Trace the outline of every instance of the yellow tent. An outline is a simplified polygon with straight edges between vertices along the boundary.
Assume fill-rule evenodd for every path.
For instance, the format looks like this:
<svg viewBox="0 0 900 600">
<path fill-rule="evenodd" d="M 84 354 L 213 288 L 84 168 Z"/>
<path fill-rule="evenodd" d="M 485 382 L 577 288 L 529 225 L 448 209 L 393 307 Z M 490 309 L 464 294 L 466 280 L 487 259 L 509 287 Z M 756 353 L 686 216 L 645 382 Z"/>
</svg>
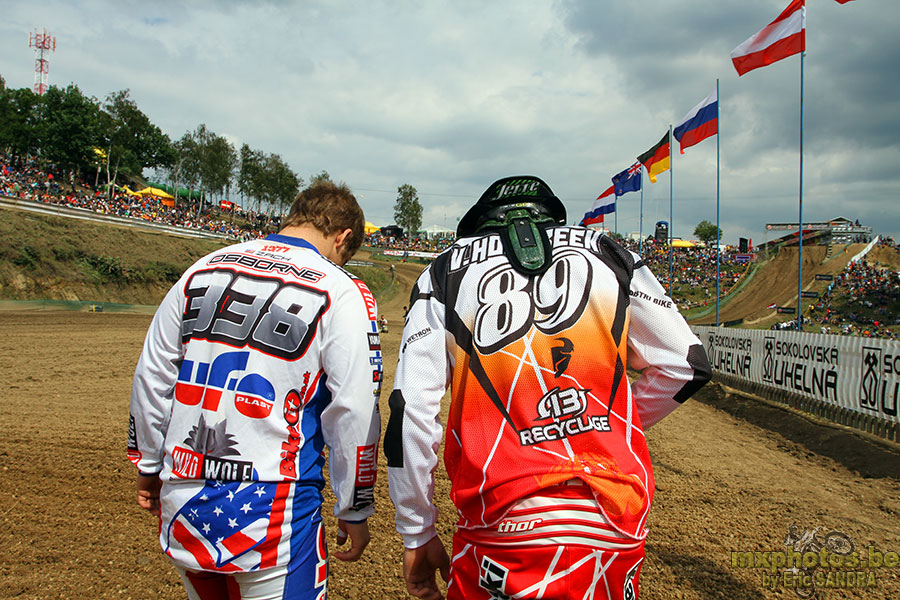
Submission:
<svg viewBox="0 0 900 600">
<path fill-rule="evenodd" d="M 141 196 L 141 194 L 137 192 L 135 192 L 128 188 L 128 186 L 122 186 L 122 188 L 125 192 L 127 195 L 134 196 Z"/>
<path fill-rule="evenodd" d="M 379 231 L 380 229 L 379 227 L 375 225 L 370 222 L 366 222 L 365 225 L 364 230 L 365 228 L 365 234 L 370 234 Z"/>
<path fill-rule="evenodd" d="M 697 244 L 687 240 L 683 240 L 675 239 L 672 242 L 672 246 L 676 248 L 686 248 L 693 247 Z"/>
<path fill-rule="evenodd" d="M 145 196 L 150 195 L 156 197 L 165 199 L 174 200 L 174 197 L 163 190 L 156 188 L 150 187 L 146 187 L 138 192 L 141 196 Z"/>
</svg>

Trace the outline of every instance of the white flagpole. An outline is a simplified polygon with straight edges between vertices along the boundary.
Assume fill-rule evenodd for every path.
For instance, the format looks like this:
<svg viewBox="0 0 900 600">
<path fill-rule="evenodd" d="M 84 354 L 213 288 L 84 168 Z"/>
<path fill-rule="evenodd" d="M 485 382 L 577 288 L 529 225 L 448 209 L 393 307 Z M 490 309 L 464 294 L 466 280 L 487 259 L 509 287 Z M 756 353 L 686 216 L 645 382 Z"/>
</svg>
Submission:
<svg viewBox="0 0 900 600">
<path fill-rule="evenodd" d="M 799 227 L 798 280 L 797 317 L 797 325 L 798 331 L 802 331 L 802 271 L 803 249 L 803 177 L 804 105 L 804 80 L 805 50 L 801 52 L 800 89 L 800 151 L 799 174 Z"/>
<path fill-rule="evenodd" d="M 640 167 L 641 187 L 640 214 L 639 227 L 639 234 L 640 238 L 639 245 L 639 253 L 642 257 L 643 239 L 643 231 L 642 227 L 643 221 L 643 207 L 644 185 L 642 180 L 643 178 L 643 164 L 639 163 Z"/>
<path fill-rule="evenodd" d="M 674 265 L 673 242 L 673 186 L 674 178 L 673 135 L 673 128 L 670 123 L 668 139 L 670 158 L 670 217 L 668 231 L 669 229 L 669 297 L 672 298 L 673 290 L 673 277 Z"/>
<path fill-rule="evenodd" d="M 719 313 L 720 303 L 720 246 L 721 242 L 720 231 L 720 147 L 721 125 L 720 115 L 721 111 L 721 97 L 719 91 L 719 80 L 717 77 L 716 88 L 717 116 L 717 132 L 716 136 L 717 142 L 717 180 L 716 226 L 717 230 L 716 261 L 716 328 L 720 323 L 720 317 Z"/>
</svg>

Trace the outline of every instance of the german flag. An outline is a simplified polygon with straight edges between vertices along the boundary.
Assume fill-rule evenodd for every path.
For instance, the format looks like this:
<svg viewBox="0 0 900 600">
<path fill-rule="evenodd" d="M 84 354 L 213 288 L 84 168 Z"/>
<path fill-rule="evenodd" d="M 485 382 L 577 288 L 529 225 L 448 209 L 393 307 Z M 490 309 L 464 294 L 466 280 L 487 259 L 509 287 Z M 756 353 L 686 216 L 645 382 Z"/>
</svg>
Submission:
<svg viewBox="0 0 900 600">
<path fill-rule="evenodd" d="M 670 169 L 670 147 L 669 132 L 666 132 L 659 142 L 644 153 L 638 156 L 637 160 L 641 162 L 648 170 L 650 182 L 655 184 L 657 175 Z"/>
</svg>

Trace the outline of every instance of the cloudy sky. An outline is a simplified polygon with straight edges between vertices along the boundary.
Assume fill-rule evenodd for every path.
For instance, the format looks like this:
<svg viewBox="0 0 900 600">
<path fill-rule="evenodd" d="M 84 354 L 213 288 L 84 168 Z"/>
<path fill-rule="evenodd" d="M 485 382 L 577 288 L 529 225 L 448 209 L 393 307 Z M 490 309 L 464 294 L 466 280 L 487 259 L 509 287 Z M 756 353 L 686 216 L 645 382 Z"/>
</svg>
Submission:
<svg viewBox="0 0 900 600">
<path fill-rule="evenodd" d="M 46 28 L 58 41 L 50 60 L 50 84 L 77 84 L 85 94 L 101 98 L 127 87 L 140 108 L 173 139 L 203 123 L 234 143 L 281 155 L 304 180 L 323 170 L 354 188 L 369 219 L 380 226 L 391 223 L 398 186 L 409 183 L 417 189 L 424 209 L 423 223 L 455 228 L 458 218 L 492 181 L 508 175 L 533 174 L 543 178 L 567 206 L 570 222 L 577 222 L 615 173 L 627 167 L 720 82 L 721 222 L 726 243 L 743 236 L 765 241 L 765 223 L 798 220 L 800 59 L 798 55 L 739 78 L 730 62 L 730 50 L 778 16 L 788 0 L 644 0 L 637 2 L 584 0 L 326 1 L 216 2 L 45 0 L 38 2 L 4 2 L 0 31 L 0 73 L 10 87 L 31 87 L 35 54 L 28 46 L 28 32 Z M 808 0 L 804 158 L 804 220 L 824 220 L 841 214 L 900 240 L 900 34 L 900 1 L 860 0 L 841 5 L 833 0 Z M 690 238 L 698 221 L 716 219 L 716 137 L 674 156 L 674 236 Z M 652 185 L 644 181 L 643 230 L 649 232 L 657 220 L 669 220 L 669 173 Z M 625 233 L 639 230 L 641 196 L 632 192 L 619 199 L 618 230 Z"/>
</svg>

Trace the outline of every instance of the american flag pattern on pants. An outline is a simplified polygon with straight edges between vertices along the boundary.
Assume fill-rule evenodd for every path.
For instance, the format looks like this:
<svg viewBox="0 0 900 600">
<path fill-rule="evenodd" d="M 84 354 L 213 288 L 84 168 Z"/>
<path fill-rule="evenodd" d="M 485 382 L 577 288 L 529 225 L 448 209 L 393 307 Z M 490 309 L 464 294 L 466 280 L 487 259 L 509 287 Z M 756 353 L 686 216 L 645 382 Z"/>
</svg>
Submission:
<svg viewBox="0 0 900 600">
<path fill-rule="evenodd" d="M 293 483 L 239 482 L 223 482 L 208 480 L 204 482 L 165 484 L 169 489 L 162 496 L 162 524 L 160 535 L 163 550 L 178 564 L 189 569 L 226 573 L 270 568 L 287 561 L 278 559 L 291 554 L 291 538 L 296 535 L 302 537 L 305 530 L 318 523 L 321 495 L 317 487 L 297 485 Z"/>
<path fill-rule="evenodd" d="M 327 553 L 322 524 L 320 520 L 316 527 L 305 532 L 302 538 L 292 539 L 292 555 L 289 563 L 268 569 L 247 572 L 225 573 L 186 570 L 178 565 L 174 566 L 181 577 L 190 600 L 325 600 L 327 591 Z"/>
</svg>

